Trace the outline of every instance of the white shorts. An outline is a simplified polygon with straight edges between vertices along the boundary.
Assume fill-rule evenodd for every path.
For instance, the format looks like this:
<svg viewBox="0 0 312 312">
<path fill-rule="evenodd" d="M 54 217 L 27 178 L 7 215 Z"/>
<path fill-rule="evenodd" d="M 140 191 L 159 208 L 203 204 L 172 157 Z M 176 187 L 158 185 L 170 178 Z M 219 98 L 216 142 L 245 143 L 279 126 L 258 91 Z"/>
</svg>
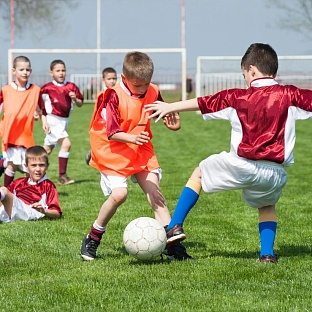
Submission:
<svg viewBox="0 0 312 312">
<path fill-rule="evenodd" d="M 202 188 L 207 193 L 211 193 L 229 190 L 242 189 L 242 195 L 245 202 L 251 207 L 258 208 L 270 205 L 275 205 L 280 198 L 283 188 L 287 181 L 287 173 L 283 166 L 270 161 L 254 161 L 239 157 L 225 152 L 218 154 L 212 155 L 201 162 L 199 166 L 201 170 L 202 178 Z"/>
<path fill-rule="evenodd" d="M 58 144 L 58 140 L 64 138 L 68 137 L 67 129 L 68 127 L 69 119 L 67 116 L 66 118 L 57 116 L 55 115 L 47 115 L 46 118 L 47 118 L 47 122 L 50 128 L 50 133 L 46 134 L 44 141 L 44 145 L 47 146 L 51 146 L 51 145 L 55 146 Z"/>
<path fill-rule="evenodd" d="M 2 153 L 5 155 L 3 155 L 6 160 L 9 161 L 13 162 L 13 164 L 19 167 L 19 169 L 26 173 L 28 172 L 28 171 L 25 166 L 26 160 L 25 156 L 26 150 L 26 148 L 20 147 L 9 147 L 6 152 Z"/>
<path fill-rule="evenodd" d="M 124 187 L 122 188 L 127 188 L 128 184 L 128 179 L 127 177 L 115 176 L 107 175 L 101 172 L 100 171 L 101 177 L 100 183 L 102 191 L 106 197 L 107 196 L 110 195 L 113 189 L 115 188 L 119 188 Z M 151 172 L 157 173 L 159 182 L 161 182 L 160 181 L 162 177 L 162 173 L 161 168 L 159 168 L 152 171 Z M 132 183 L 137 183 L 137 181 L 135 175 L 130 176 Z"/>
<path fill-rule="evenodd" d="M 33 220 L 37 220 L 43 218 L 45 215 L 32 208 L 31 207 L 31 206 L 26 204 L 21 200 L 14 195 L 12 210 L 11 218 L 10 219 L 8 215 L 4 209 L 3 204 L 0 208 L 0 221 L 5 222 L 12 222 L 17 220 L 28 221 Z"/>
</svg>

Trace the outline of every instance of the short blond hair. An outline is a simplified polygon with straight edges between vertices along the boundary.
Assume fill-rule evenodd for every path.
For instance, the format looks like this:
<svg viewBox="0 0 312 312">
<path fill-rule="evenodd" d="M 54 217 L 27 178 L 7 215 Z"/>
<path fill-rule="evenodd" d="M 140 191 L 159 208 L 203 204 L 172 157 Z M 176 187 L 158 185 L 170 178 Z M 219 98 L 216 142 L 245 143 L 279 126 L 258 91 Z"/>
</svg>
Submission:
<svg viewBox="0 0 312 312">
<path fill-rule="evenodd" d="M 141 52 L 135 51 L 126 54 L 123 64 L 123 73 L 126 78 L 131 79 L 136 79 L 150 81 L 152 77 L 154 71 L 154 67 L 152 59 L 146 54 Z"/>
<path fill-rule="evenodd" d="M 13 68 L 16 68 L 17 63 L 20 62 L 27 62 L 29 63 L 29 67 L 31 67 L 31 63 L 28 57 L 24 56 L 18 56 L 14 58 L 13 63 Z"/>
<path fill-rule="evenodd" d="M 25 157 L 25 161 L 27 166 L 29 159 L 34 158 L 41 158 L 45 160 L 47 166 L 48 164 L 49 166 L 48 154 L 46 150 L 41 146 L 33 146 L 29 148 L 26 150 Z"/>
</svg>

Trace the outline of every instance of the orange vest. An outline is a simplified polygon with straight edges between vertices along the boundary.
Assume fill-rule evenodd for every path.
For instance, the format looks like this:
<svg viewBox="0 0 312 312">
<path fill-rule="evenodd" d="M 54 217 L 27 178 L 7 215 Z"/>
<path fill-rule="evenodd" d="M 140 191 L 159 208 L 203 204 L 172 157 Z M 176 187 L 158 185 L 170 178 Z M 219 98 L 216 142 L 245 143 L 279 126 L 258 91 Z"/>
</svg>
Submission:
<svg viewBox="0 0 312 312">
<path fill-rule="evenodd" d="M 7 151 L 9 144 L 26 147 L 27 148 L 35 145 L 33 136 L 34 114 L 38 104 L 40 93 L 40 87 L 36 85 L 31 85 L 29 89 L 22 91 L 15 90 L 11 85 L 2 86 L 3 98 L 3 109 L 4 113 L 0 125 L 0 135 L 2 138 L 2 147 L 3 151 Z"/>
<path fill-rule="evenodd" d="M 151 171 L 159 167 L 159 165 L 151 141 L 142 145 L 138 145 L 130 143 L 125 143 L 112 140 L 108 140 L 106 130 L 106 121 L 101 117 L 101 112 L 105 105 L 106 101 L 103 101 L 100 107 L 94 113 L 92 117 L 89 131 L 91 148 L 91 158 L 90 165 L 104 173 L 110 175 L 127 177 L 131 175 L 144 170 Z M 135 98 L 129 95 L 121 88 L 120 83 L 111 88 L 116 91 L 119 100 L 120 126 L 125 133 L 138 134 L 143 131 L 147 131 L 152 139 L 152 134 L 150 128 L 150 119 L 148 119 L 149 113 L 144 112 L 144 105 L 156 101 L 158 97 L 158 87 L 151 83 L 144 98 Z M 110 91 L 108 88 L 104 96 L 106 97 Z"/>
</svg>

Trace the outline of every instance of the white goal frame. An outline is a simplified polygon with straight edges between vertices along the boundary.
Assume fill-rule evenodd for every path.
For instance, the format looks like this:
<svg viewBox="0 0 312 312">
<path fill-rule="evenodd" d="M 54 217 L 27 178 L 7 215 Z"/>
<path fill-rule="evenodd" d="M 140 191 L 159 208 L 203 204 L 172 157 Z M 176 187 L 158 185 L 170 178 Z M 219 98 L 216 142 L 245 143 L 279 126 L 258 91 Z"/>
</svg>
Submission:
<svg viewBox="0 0 312 312">
<path fill-rule="evenodd" d="M 177 53 L 181 54 L 181 71 L 182 99 L 185 100 L 187 96 L 186 91 L 186 48 L 145 48 L 147 49 L 142 48 L 120 49 L 17 49 L 8 49 L 8 83 L 12 82 L 12 71 L 13 57 L 14 53 L 35 53 L 40 54 L 49 53 L 54 54 L 59 53 L 59 54 L 63 53 L 84 54 L 109 54 L 126 53 L 132 51 L 138 51 L 146 53 Z"/>
</svg>

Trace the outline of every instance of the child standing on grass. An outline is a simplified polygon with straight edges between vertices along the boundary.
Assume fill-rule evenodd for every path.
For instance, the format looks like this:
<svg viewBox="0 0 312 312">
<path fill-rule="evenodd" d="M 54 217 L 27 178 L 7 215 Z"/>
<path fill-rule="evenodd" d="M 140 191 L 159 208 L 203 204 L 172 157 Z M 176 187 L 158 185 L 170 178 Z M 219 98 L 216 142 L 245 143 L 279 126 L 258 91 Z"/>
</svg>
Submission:
<svg viewBox="0 0 312 312">
<path fill-rule="evenodd" d="M 37 220 L 46 217 L 53 219 L 61 218 L 62 210 L 59 203 L 58 196 L 55 185 L 46 177 L 46 171 L 49 165 L 47 152 L 42 146 L 34 146 L 26 149 L 26 161 L 25 165 L 30 176 L 17 179 L 11 183 L 8 187 L 0 187 L 0 199 L 3 205 L 0 209 L 0 221 L 9 222 L 19 220 L 29 221 L 30 220 Z"/>
<path fill-rule="evenodd" d="M 71 143 L 67 131 L 70 114 L 73 108 L 73 103 L 80 107 L 83 105 L 83 96 L 78 88 L 74 83 L 66 81 L 66 68 L 65 63 L 61 60 L 53 60 L 50 65 L 50 74 L 53 79 L 53 81 L 46 84 L 41 88 L 42 97 L 45 105 L 42 108 L 42 126 L 46 136 L 44 140 L 44 147 L 47 151 L 49 155 L 58 143 L 60 146 L 60 150 L 58 154 L 59 170 L 58 185 L 67 185 L 76 182 L 67 176 L 67 166 L 71 147 Z"/>
<path fill-rule="evenodd" d="M 13 74 L 16 80 L 0 89 L 0 113 L 3 113 L 0 128 L 0 134 L 2 138 L 2 144 L 3 158 L 0 162 L 0 177 L 4 172 L 4 186 L 7 186 L 14 180 L 15 172 L 18 171 L 26 173 L 27 171 L 24 166 L 25 160 L 25 150 L 35 144 L 33 135 L 34 119 L 35 113 L 42 102 L 40 95 L 40 87 L 36 85 L 32 84 L 28 81 L 32 71 L 30 60 L 24 56 L 17 56 L 13 62 Z"/>
<path fill-rule="evenodd" d="M 167 236 L 168 244 L 185 239 L 185 235 L 182 226 L 187 215 L 198 199 L 202 188 L 207 193 L 229 190 L 242 189 L 243 200 L 250 206 L 259 210 L 260 258 L 260 262 L 277 263 L 277 257 L 274 251 L 274 245 L 277 226 L 277 218 L 275 208 L 287 180 L 287 173 L 284 168 L 294 163 L 293 151 L 295 142 L 295 120 L 312 118 L 312 91 L 300 89 L 292 85 L 280 86 L 275 79 L 278 68 L 278 58 L 276 53 L 269 44 L 255 43 L 248 48 L 241 61 L 241 69 L 248 88 L 224 90 L 215 94 L 170 104 L 157 102 L 147 106 L 146 112 L 153 112 L 149 118 L 158 116 L 157 121 L 171 112 L 194 111 L 200 109 L 204 120 L 217 119 L 226 119 L 230 121 L 232 128 L 230 153 L 224 152 L 217 155 L 212 155 L 202 161 L 192 174 L 180 196 L 171 221 L 167 229 Z"/>
<path fill-rule="evenodd" d="M 90 165 L 101 172 L 101 187 L 104 195 L 109 197 L 103 204 L 95 221 L 88 235 L 82 240 L 81 255 L 84 260 L 95 260 L 96 252 L 108 224 L 118 208 L 127 199 L 127 178 L 131 176 L 132 181 L 138 183 L 144 192 L 150 205 L 154 211 L 155 217 L 159 222 L 165 226 L 170 222 L 170 215 L 163 196 L 159 188 L 159 183 L 161 176 L 161 171 L 151 142 L 152 136 L 148 114 L 144 112 L 144 105 L 157 100 L 162 100 L 158 87 L 151 83 L 154 67 L 151 58 L 144 53 L 134 51 L 125 55 L 123 66 L 123 72 L 121 76 L 121 82 L 114 87 L 105 91 L 104 100 L 93 114 L 89 130 L 92 153 Z M 175 244 L 168 252 L 170 259 L 186 260 L 191 258 L 186 252 L 184 247 L 180 244 Z M 171 114 L 164 118 L 164 124 L 171 130 L 178 130 L 180 126 L 179 114 Z"/>
<path fill-rule="evenodd" d="M 99 93 L 97 96 L 94 109 L 96 111 L 103 101 L 105 92 L 108 88 L 111 88 L 115 86 L 117 81 L 117 73 L 115 69 L 111 67 L 106 67 L 102 72 L 102 82 L 103 88 Z M 91 148 L 87 153 L 85 159 L 88 166 L 91 158 Z"/>
</svg>

